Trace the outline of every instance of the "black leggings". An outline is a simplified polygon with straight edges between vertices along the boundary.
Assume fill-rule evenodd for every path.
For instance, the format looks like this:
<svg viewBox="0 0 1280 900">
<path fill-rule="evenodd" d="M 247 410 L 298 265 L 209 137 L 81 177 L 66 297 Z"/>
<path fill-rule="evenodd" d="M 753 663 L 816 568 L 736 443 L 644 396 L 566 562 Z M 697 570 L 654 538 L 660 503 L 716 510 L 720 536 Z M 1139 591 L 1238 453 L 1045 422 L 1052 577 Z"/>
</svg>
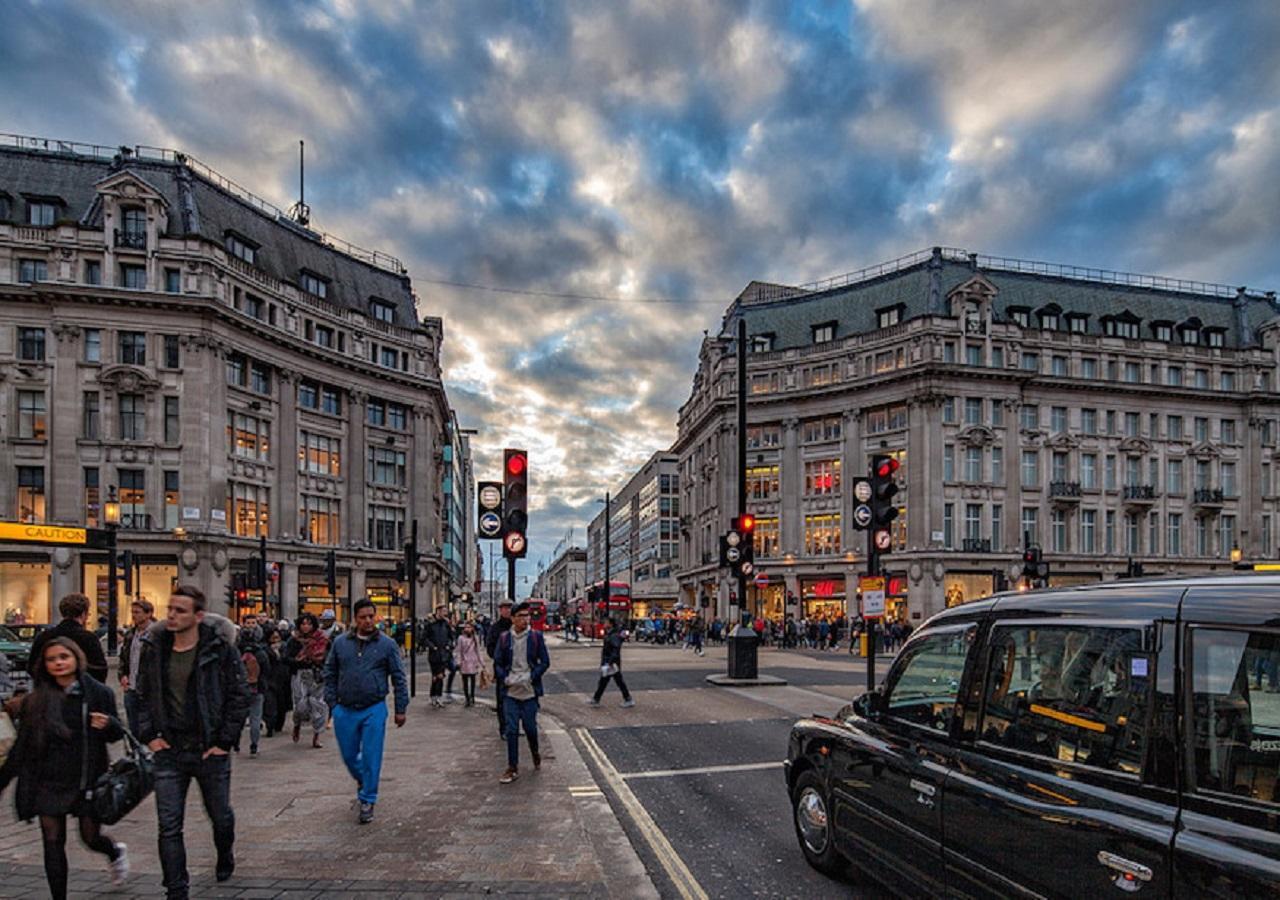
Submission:
<svg viewBox="0 0 1280 900">
<path fill-rule="evenodd" d="M 477 674 L 469 674 L 462 673 L 462 678 L 465 701 L 467 705 L 474 705 L 475 701 L 475 694 L 477 678 Z"/>
<path fill-rule="evenodd" d="M 54 900 L 65 900 L 67 893 L 68 867 L 66 855 L 66 816 L 54 816 L 40 815 L 39 819 L 42 832 L 44 864 L 51 894 Z M 79 835 L 86 846 L 114 861 L 118 855 L 115 843 L 101 831 L 100 823 L 86 815 L 79 818 Z"/>
</svg>

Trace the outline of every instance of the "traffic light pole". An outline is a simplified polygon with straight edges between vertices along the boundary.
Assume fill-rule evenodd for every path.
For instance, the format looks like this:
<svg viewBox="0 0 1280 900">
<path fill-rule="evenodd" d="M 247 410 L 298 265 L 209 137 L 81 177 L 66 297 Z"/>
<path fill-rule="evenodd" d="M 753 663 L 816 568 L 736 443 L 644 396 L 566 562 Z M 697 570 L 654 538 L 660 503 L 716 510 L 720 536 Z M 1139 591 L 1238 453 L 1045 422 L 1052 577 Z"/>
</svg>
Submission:
<svg viewBox="0 0 1280 900">
<path fill-rule="evenodd" d="M 737 361 L 738 397 L 737 414 L 737 478 L 738 512 L 739 521 L 747 515 L 746 498 L 747 482 L 746 475 L 747 453 L 746 439 L 747 417 L 747 325 L 744 317 L 739 317 L 737 335 L 738 350 Z M 739 566 L 738 587 L 738 594 L 743 612 L 743 623 L 754 619 L 754 604 L 748 605 L 748 596 L 747 591 L 748 575 Z"/>
<path fill-rule="evenodd" d="M 109 521 L 106 526 L 108 553 L 108 615 L 107 654 L 111 656 L 117 655 L 118 649 L 118 629 L 119 607 L 117 595 L 117 526 Z"/>
<path fill-rule="evenodd" d="M 259 572 L 261 580 L 261 591 L 262 611 L 264 616 L 269 614 L 268 599 L 267 569 L 266 548 L 267 543 L 265 535 L 260 536 L 259 557 Z"/>
<path fill-rule="evenodd" d="M 409 581 L 409 610 L 410 616 L 409 649 L 409 675 L 410 697 L 416 696 L 416 658 L 418 654 L 417 605 L 417 563 L 419 528 L 418 519 L 412 520 L 411 533 L 411 542 L 405 549 L 405 573 Z"/>
</svg>

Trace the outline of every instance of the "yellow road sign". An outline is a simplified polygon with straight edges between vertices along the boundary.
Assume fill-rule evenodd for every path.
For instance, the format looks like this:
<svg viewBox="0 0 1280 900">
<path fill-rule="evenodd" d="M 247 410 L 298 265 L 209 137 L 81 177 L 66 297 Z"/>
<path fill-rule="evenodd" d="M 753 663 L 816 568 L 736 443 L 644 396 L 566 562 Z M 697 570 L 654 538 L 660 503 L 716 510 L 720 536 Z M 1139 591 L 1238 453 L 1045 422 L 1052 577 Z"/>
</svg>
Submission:
<svg viewBox="0 0 1280 900">
<path fill-rule="evenodd" d="M 9 522 L 0 522 L 0 543 L 10 541 L 85 545 L 87 537 L 87 529 L 83 528 L 52 525 Z"/>
</svg>

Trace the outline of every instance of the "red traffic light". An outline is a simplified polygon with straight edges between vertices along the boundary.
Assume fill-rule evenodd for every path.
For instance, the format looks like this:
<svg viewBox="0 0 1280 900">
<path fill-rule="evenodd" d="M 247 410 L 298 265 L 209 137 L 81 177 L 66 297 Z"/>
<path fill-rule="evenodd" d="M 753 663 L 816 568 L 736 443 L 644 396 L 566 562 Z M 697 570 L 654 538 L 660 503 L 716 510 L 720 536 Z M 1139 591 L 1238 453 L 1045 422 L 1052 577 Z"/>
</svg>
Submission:
<svg viewBox="0 0 1280 900">
<path fill-rule="evenodd" d="M 525 454 L 521 453 L 513 453 L 508 456 L 506 462 L 507 474 L 512 477 L 519 477 L 524 473 L 527 465 L 527 459 Z"/>
<path fill-rule="evenodd" d="M 891 477 L 899 470 L 900 464 L 897 459 L 890 457 L 886 457 L 881 460 L 876 468 L 875 475 L 877 478 L 884 479 Z"/>
<path fill-rule="evenodd" d="M 755 522 L 754 516 L 750 514 L 743 514 L 738 520 L 736 530 L 743 534 L 751 534 L 754 528 Z"/>
</svg>

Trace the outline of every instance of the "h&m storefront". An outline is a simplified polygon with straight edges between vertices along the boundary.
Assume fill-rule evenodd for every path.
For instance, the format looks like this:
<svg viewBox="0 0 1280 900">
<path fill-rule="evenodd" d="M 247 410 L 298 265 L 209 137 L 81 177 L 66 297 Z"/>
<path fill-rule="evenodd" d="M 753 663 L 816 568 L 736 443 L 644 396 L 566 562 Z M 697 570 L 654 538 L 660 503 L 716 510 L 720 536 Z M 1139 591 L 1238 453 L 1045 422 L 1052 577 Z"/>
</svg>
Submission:
<svg viewBox="0 0 1280 900">
<path fill-rule="evenodd" d="M 61 547 L 48 550 L 0 554 L 0 620 L 6 624 L 55 623 L 59 621 L 58 600 L 67 593 L 81 592 L 91 598 L 88 629 L 94 630 L 108 618 L 109 578 L 106 554 Z M 127 592 L 125 572 L 117 571 L 117 596 L 119 623 L 127 626 L 129 619 L 128 606 L 134 598 L 143 598 L 153 603 L 159 615 L 163 615 L 171 590 L 177 579 L 177 559 L 163 556 L 139 556 L 132 574 L 132 592 Z"/>
</svg>

